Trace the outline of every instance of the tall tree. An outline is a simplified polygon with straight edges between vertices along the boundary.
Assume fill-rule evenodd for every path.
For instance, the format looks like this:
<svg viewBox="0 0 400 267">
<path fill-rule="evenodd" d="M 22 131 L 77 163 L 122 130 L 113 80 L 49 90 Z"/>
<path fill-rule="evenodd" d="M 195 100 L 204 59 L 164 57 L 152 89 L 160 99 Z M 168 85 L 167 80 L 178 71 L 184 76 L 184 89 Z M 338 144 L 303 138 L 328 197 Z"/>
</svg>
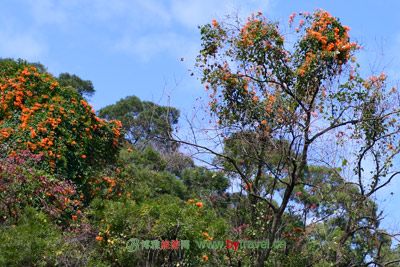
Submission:
<svg viewBox="0 0 400 267">
<path fill-rule="evenodd" d="M 60 85 L 60 86 L 67 87 L 65 86 L 70 86 L 77 91 L 80 95 L 91 96 L 95 93 L 95 90 L 93 85 L 91 81 L 89 80 L 84 80 L 74 74 L 64 73 L 60 73 L 57 79 Z"/>
<path fill-rule="evenodd" d="M 344 223 L 336 248 L 333 253 L 333 263 L 339 266 L 365 263 L 371 258 L 379 262 L 380 256 L 376 246 L 354 262 L 349 261 L 349 255 L 345 255 L 344 248 L 352 249 L 354 238 L 363 237 L 365 242 L 373 242 L 381 218 L 370 198 L 399 174 L 392 166 L 392 162 L 399 152 L 399 115 L 397 91 L 389 86 L 385 74 L 362 79 L 354 55 L 360 46 L 350 40 L 348 27 L 341 24 L 339 20 L 322 9 L 312 13 L 302 13 L 291 38 L 286 43 L 277 23 L 268 20 L 260 13 L 253 15 L 243 24 L 238 21 L 225 23 L 214 21 L 201 27 L 202 48 L 195 65 L 200 69 L 202 81 L 211 92 L 210 110 L 218 121 L 218 132 L 236 141 L 226 148 L 224 154 L 194 143 L 199 148 L 212 153 L 223 160 L 225 169 L 241 179 L 250 199 L 253 227 L 259 227 L 260 212 L 267 220 L 257 233 L 261 236 L 266 236 L 271 244 L 284 236 L 284 229 L 295 205 L 294 198 L 298 186 L 318 187 L 319 179 L 313 179 L 312 165 L 336 170 L 344 166 L 348 168 L 346 183 L 353 185 L 347 188 L 350 200 L 340 207 L 340 199 L 335 200 L 337 208 L 349 212 L 348 217 L 343 217 Z M 339 159 L 328 155 L 323 158 L 317 155 L 326 155 L 320 145 L 322 140 L 324 147 L 335 146 L 335 153 L 354 147 L 350 154 L 343 152 L 345 156 Z M 258 267 L 271 260 L 273 250 L 271 245 L 266 251 L 255 254 Z M 354 210 L 355 203 L 371 203 L 370 208 Z M 295 14 L 290 17 L 290 23 L 294 25 Z M 309 221 L 305 219 L 303 228 L 307 229 Z M 373 162 L 372 167 L 366 168 L 367 162 Z M 319 209 L 315 202 L 312 209 Z"/>
<path fill-rule="evenodd" d="M 150 144 L 156 148 L 169 151 L 176 150 L 176 144 L 171 142 L 172 134 L 179 118 L 179 111 L 175 108 L 167 106 L 161 106 L 149 101 L 141 101 L 137 96 L 129 96 L 112 105 L 107 106 L 98 111 L 100 117 L 107 119 L 116 119 L 121 121 L 128 141 L 139 146 Z"/>
</svg>

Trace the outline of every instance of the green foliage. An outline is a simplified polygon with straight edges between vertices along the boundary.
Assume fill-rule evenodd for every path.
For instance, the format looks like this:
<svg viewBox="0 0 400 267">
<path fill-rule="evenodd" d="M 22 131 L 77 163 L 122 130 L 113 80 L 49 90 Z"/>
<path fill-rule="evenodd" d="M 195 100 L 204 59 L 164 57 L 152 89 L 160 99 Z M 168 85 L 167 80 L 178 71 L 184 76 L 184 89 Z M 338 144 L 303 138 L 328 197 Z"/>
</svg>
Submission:
<svg viewBox="0 0 400 267">
<path fill-rule="evenodd" d="M 92 209 L 92 215 L 95 222 L 99 229 L 98 236 L 102 237 L 98 245 L 99 249 L 103 251 L 103 258 L 111 262 L 114 261 L 123 266 L 134 265 L 132 264 L 141 265 L 145 264 L 148 251 L 140 251 L 133 253 L 126 250 L 127 241 L 131 238 L 137 238 L 141 240 L 199 240 L 204 239 L 204 232 L 205 232 L 217 239 L 222 239 L 225 235 L 227 226 L 224 220 L 217 217 L 215 213 L 205 207 L 198 207 L 194 204 L 186 203 L 175 197 L 165 195 L 160 197 L 137 204 L 131 200 L 119 201 L 103 201 L 97 200 L 93 202 Z M 159 266 L 165 261 L 164 257 L 172 257 L 172 261 L 196 263 L 203 252 L 194 246 L 182 256 L 173 251 L 160 251 L 158 256 L 152 253 L 150 257 L 147 261 Z"/>
<path fill-rule="evenodd" d="M 42 64 L 38 62 L 36 63 L 28 62 L 25 60 L 20 59 L 16 60 L 9 58 L 0 58 L 0 77 L 5 77 L 14 75 L 18 70 L 20 65 L 31 65 L 35 67 L 38 71 L 38 72 L 43 73 L 47 72 L 47 71 L 46 67 Z"/>
<path fill-rule="evenodd" d="M 159 149 L 163 149 L 169 151 L 176 150 L 177 146 L 168 139 L 171 139 L 174 128 L 178 121 L 179 117 L 179 111 L 172 107 L 164 106 L 160 106 L 154 103 L 146 101 L 141 101 L 137 96 L 129 96 L 112 105 L 107 106 L 98 111 L 100 117 L 110 120 L 114 120 L 115 119 L 121 121 L 128 141 L 139 146 L 150 144 Z"/>
<path fill-rule="evenodd" d="M 79 77 L 77 75 L 66 73 L 61 73 L 58 77 L 57 79 L 60 85 L 60 86 L 65 87 L 70 86 L 74 89 L 81 95 L 92 96 L 95 92 L 94 86 L 90 80 L 83 80 Z"/>
<path fill-rule="evenodd" d="M 0 227 L 0 266 L 54 266 L 57 262 L 56 260 L 61 251 L 62 235 L 60 231 L 52 224 L 50 219 L 42 213 L 38 213 L 32 208 L 26 208 L 20 220 L 16 225 Z"/>
<path fill-rule="evenodd" d="M 119 179 L 125 183 L 125 190 L 130 193 L 133 199 L 138 200 L 143 200 L 149 198 L 153 198 L 160 195 L 167 194 L 174 195 L 184 199 L 186 195 L 186 188 L 183 182 L 173 174 L 167 171 L 167 165 L 159 153 L 150 147 L 148 147 L 143 151 L 137 149 L 121 150 L 120 165 L 124 167 L 119 175 Z"/>
<path fill-rule="evenodd" d="M 197 167 L 195 168 L 188 168 L 183 171 L 181 178 L 186 186 L 189 192 L 197 196 L 211 195 L 214 194 L 221 194 L 226 191 L 229 185 L 229 181 L 225 175 L 221 172 L 214 172 L 202 167 Z"/>
</svg>

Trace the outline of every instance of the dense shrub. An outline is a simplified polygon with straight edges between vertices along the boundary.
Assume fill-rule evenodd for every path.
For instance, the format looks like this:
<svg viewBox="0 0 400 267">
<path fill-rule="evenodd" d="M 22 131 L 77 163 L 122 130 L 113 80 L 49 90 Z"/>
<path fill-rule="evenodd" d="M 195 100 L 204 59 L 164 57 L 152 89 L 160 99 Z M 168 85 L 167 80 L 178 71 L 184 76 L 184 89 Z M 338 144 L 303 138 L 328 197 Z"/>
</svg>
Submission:
<svg viewBox="0 0 400 267">
<path fill-rule="evenodd" d="M 0 266 L 52 266 L 56 265 L 58 255 L 62 254 L 62 233 L 54 226 L 46 215 L 31 208 L 25 208 L 18 224 L 10 226 L 4 226 L 0 227 Z"/>
<path fill-rule="evenodd" d="M 205 236 L 210 239 L 224 240 L 227 230 L 227 226 L 225 221 L 217 216 L 212 210 L 203 205 L 195 205 L 202 202 L 192 200 L 192 201 L 185 202 L 175 197 L 167 195 L 150 200 L 147 200 L 141 203 L 136 203 L 132 200 L 116 201 L 104 201 L 99 199 L 93 202 L 91 214 L 94 223 L 99 229 L 97 238 L 98 244 L 98 250 L 102 252 L 103 258 L 109 262 L 113 262 L 120 266 L 143 266 L 147 263 L 151 263 L 155 266 L 161 266 L 170 262 L 200 263 L 203 255 L 214 252 L 200 249 L 194 245 L 193 240 L 204 240 Z M 168 250 L 162 251 L 146 250 L 134 252 L 129 252 L 126 247 L 129 239 L 136 238 L 142 240 L 191 240 L 190 250 L 180 251 Z M 217 260 L 220 256 L 214 255 Z"/>
<path fill-rule="evenodd" d="M 111 161 L 114 159 L 118 150 L 121 125 L 119 121 L 108 122 L 97 117 L 92 108 L 73 87 L 62 87 L 51 74 L 39 71 L 35 66 L 22 61 L 2 60 L 0 64 L 0 109 L 0 139 L 2 153 L 14 155 L 20 150 L 28 149 L 36 154 L 40 153 L 46 158 L 45 165 L 47 171 L 64 175 L 77 180 L 87 171 Z"/>
<path fill-rule="evenodd" d="M 71 182 L 58 179 L 51 175 L 41 170 L 37 170 L 34 166 L 40 165 L 42 161 L 42 156 L 38 154 L 34 154 L 28 151 L 23 151 L 18 155 L 10 156 L 4 159 L 0 159 L 0 221 L 10 223 L 18 221 L 22 210 L 28 206 L 33 207 L 46 213 L 59 223 L 72 219 L 76 220 L 79 216 L 81 203 L 76 192 L 76 186 Z"/>
</svg>

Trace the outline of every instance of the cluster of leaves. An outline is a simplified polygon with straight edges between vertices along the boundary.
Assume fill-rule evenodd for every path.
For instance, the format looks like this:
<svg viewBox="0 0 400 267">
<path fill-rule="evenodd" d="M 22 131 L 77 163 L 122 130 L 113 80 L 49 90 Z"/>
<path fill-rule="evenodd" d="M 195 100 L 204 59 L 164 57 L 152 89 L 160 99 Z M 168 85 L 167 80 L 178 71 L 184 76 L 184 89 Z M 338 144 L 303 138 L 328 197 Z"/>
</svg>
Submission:
<svg viewBox="0 0 400 267">
<path fill-rule="evenodd" d="M 90 80 L 83 80 L 79 77 L 77 75 L 66 73 L 61 73 L 58 77 L 57 79 L 60 85 L 60 86 L 65 87 L 69 86 L 75 89 L 79 94 L 84 95 L 90 96 L 94 94 L 95 92 L 94 86 Z"/>
<path fill-rule="evenodd" d="M 37 266 L 47 266 L 51 265 L 55 266 L 57 263 L 57 255 L 60 255 L 63 244 L 61 232 L 54 226 L 46 215 L 31 208 L 27 207 L 23 211 L 17 225 L 9 226 L 2 226 L 0 229 L 0 264 L 3 266 L 32 266 L 33 263 Z"/>
<path fill-rule="evenodd" d="M 169 151 L 173 151 L 177 149 L 177 144 L 172 142 L 172 134 L 174 131 L 174 127 L 177 123 L 179 118 L 179 112 L 176 108 L 165 106 L 160 106 L 154 103 L 147 101 L 141 101 L 137 96 L 130 96 L 116 102 L 115 104 L 107 106 L 99 110 L 99 116 L 108 120 L 118 120 L 122 122 L 123 128 L 128 141 L 137 146 L 142 146 L 152 145 L 158 149 L 163 149 Z"/>
</svg>

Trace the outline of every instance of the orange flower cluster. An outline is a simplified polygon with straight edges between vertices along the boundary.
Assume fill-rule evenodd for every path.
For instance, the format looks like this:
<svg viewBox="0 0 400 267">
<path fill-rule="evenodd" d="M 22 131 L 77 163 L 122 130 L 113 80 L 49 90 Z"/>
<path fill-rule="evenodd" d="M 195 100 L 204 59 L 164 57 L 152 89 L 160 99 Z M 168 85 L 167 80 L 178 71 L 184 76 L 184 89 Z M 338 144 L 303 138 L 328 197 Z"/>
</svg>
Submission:
<svg viewBox="0 0 400 267">
<path fill-rule="evenodd" d="M 326 11 L 321 10 L 314 13 L 313 21 L 309 28 L 307 28 L 304 40 L 311 43 L 315 42 L 319 45 L 310 49 L 306 54 L 305 61 L 298 71 L 299 76 L 304 76 L 310 65 L 318 60 L 318 55 L 322 55 L 323 59 L 333 58 L 339 66 L 347 62 L 350 58 L 350 52 L 359 46 L 355 43 L 350 41 L 349 35 L 348 33 L 350 29 L 346 26 L 342 26 L 339 21 Z"/>
<path fill-rule="evenodd" d="M 195 204 L 197 207 L 202 208 L 203 207 L 203 203 L 201 202 L 196 202 L 196 204 Z"/>
<path fill-rule="evenodd" d="M 114 121 L 109 123 L 97 117 L 92 108 L 78 93 L 68 91 L 60 86 L 53 76 L 47 73 L 41 73 L 33 66 L 25 65 L 13 77 L 0 77 L 0 140 L 9 141 L 11 150 L 26 149 L 38 153 L 42 152 L 47 158 L 50 166 L 53 170 L 59 163 L 65 167 L 65 161 L 72 158 L 72 152 L 79 158 L 85 159 L 89 154 L 86 150 L 90 145 L 92 139 L 104 140 L 104 149 L 115 150 L 118 146 L 121 134 L 119 130 L 123 127 L 120 122 Z M 107 139 L 112 141 L 114 148 L 107 147 Z M 102 155 L 93 155 L 90 152 L 90 156 L 97 157 Z M 97 153 L 106 154 L 105 150 Z M 17 121 L 11 118 L 20 118 Z"/>
<path fill-rule="evenodd" d="M 209 232 L 203 232 L 202 234 L 205 239 L 209 241 L 212 241 L 213 240 L 213 236 L 212 238 L 208 233 Z"/>
<path fill-rule="evenodd" d="M 4 129 L 0 129 L 0 136 L 1 134 L 0 138 L 1 137 L 5 139 L 9 138 L 12 132 L 12 129 L 10 128 L 2 128 Z"/>
<path fill-rule="evenodd" d="M 197 202 L 193 199 L 189 199 L 188 201 L 187 199 L 187 204 L 193 204 L 199 208 L 202 208 L 204 204 L 200 201 L 197 201 Z"/>
<path fill-rule="evenodd" d="M 267 115 L 272 113 L 273 109 L 273 107 L 276 101 L 276 97 L 273 95 L 271 94 L 267 96 L 266 106 L 265 108 Z"/>
<path fill-rule="evenodd" d="M 209 258 L 207 255 L 203 255 L 202 257 L 202 261 L 205 262 L 206 262 L 210 259 Z"/>
<path fill-rule="evenodd" d="M 99 197 L 107 199 L 110 199 L 116 197 L 121 197 L 123 193 L 123 189 L 125 184 L 123 180 L 122 180 L 117 176 L 113 177 L 107 176 L 94 176 L 87 182 L 90 186 L 90 193 L 91 197 Z M 130 193 L 125 194 L 128 198 L 131 196 Z"/>
<path fill-rule="evenodd" d="M 250 181 L 248 184 L 247 182 L 244 186 L 244 189 L 247 191 L 251 191 L 253 186 L 253 185 Z"/>
<path fill-rule="evenodd" d="M 122 125 L 121 121 L 115 120 L 114 120 L 110 122 L 116 125 L 112 128 L 114 136 L 113 140 L 113 144 L 114 146 L 118 146 L 119 140 L 121 136 L 121 132 L 120 129 L 122 129 Z"/>
<path fill-rule="evenodd" d="M 369 77 L 365 82 L 364 80 L 363 86 L 367 89 L 369 89 L 373 87 L 378 88 L 382 88 L 387 78 L 386 74 L 384 73 L 382 73 L 378 76 L 373 76 Z"/>
<path fill-rule="evenodd" d="M 241 47 L 246 48 L 254 45 L 257 43 L 261 45 L 263 49 L 268 50 L 272 48 L 274 43 L 283 43 L 283 37 L 279 33 L 276 27 L 272 24 L 266 21 L 265 17 L 263 17 L 261 11 L 259 13 L 248 18 L 247 23 L 243 27 L 240 32 L 240 38 L 239 42 Z"/>
<path fill-rule="evenodd" d="M 116 186 L 116 182 L 115 179 L 108 177 L 104 177 L 103 180 L 108 183 L 109 186 L 107 192 L 110 193 L 112 192 L 114 187 Z"/>
<path fill-rule="evenodd" d="M 338 21 L 333 17 L 326 11 L 321 11 L 316 14 L 316 19 L 312 25 L 310 29 L 307 30 L 308 38 L 313 38 L 319 41 L 324 51 L 338 51 L 344 54 L 346 59 L 349 60 L 349 52 L 352 48 L 356 48 L 358 44 L 349 42 L 349 37 L 348 33 L 350 29 L 347 26 L 335 25 Z"/>
<path fill-rule="evenodd" d="M 242 44 L 246 47 L 251 46 L 254 44 L 254 40 L 257 36 L 259 34 L 266 34 L 266 31 L 264 30 L 261 32 L 259 32 L 259 29 L 264 27 L 263 23 L 259 20 L 249 20 L 241 30 Z"/>
<path fill-rule="evenodd" d="M 293 24 L 294 20 L 296 16 L 296 13 L 292 13 L 289 18 L 289 25 Z"/>
<path fill-rule="evenodd" d="M 269 30 L 266 23 L 260 19 L 258 19 L 254 17 L 248 19 L 248 21 L 241 30 L 240 34 L 241 36 L 241 44 L 244 48 L 245 47 L 253 46 L 256 40 L 260 37 L 266 36 Z M 270 46 L 269 42 L 266 46 L 268 47 Z"/>
</svg>

